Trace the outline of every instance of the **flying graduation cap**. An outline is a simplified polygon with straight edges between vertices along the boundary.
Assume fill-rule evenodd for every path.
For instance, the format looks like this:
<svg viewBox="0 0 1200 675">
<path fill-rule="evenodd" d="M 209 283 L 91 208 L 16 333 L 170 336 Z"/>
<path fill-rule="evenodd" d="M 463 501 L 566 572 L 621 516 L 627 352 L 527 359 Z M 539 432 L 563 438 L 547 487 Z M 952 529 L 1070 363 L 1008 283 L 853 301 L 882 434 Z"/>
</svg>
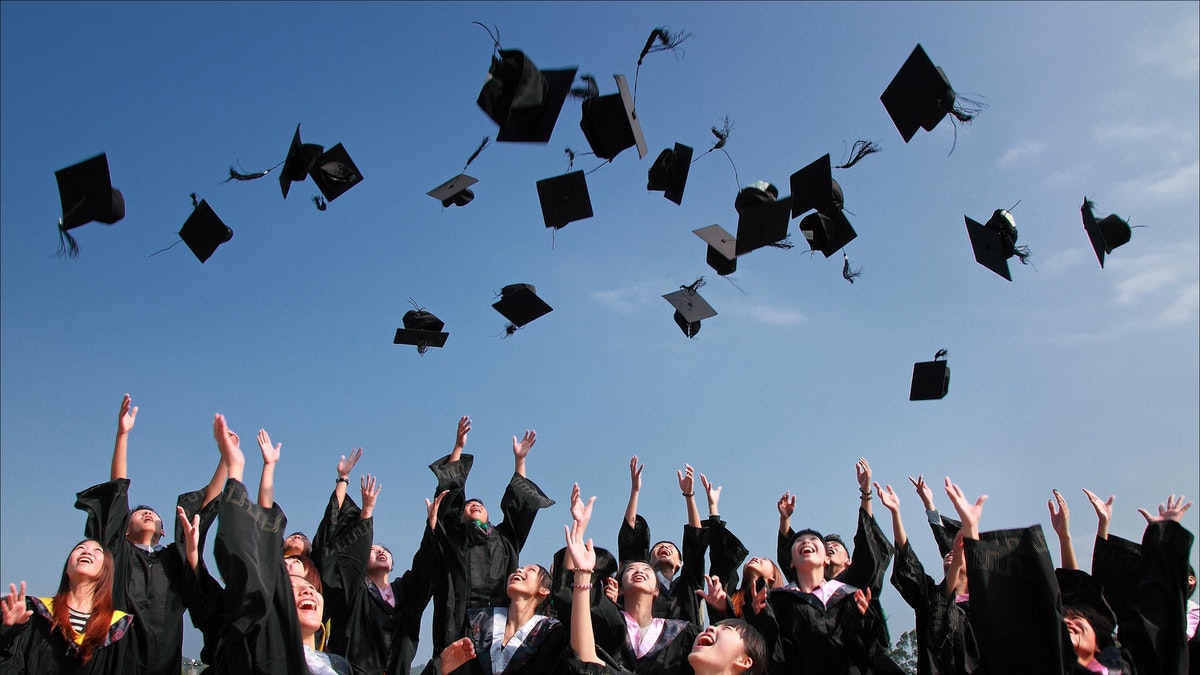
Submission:
<svg viewBox="0 0 1200 675">
<path fill-rule="evenodd" d="M 521 51 L 500 49 L 498 39 L 488 30 L 496 45 L 488 75 L 477 99 L 478 106 L 500 126 L 496 139 L 500 142 L 522 142 L 547 143 L 550 139 L 563 104 L 574 81 L 577 68 L 573 67 L 559 70 L 541 70 Z"/>
<path fill-rule="evenodd" d="M 1131 228 L 1127 222 L 1114 214 L 1110 214 L 1097 222 L 1093 211 L 1096 205 L 1085 197 L 1081 210 L 1084 226 L 1100 266 L 1104 267 L 1105 255 L 1111 253 L 1116 248 L 1130 241 L 1131 237 Z"/>
<path fill-rule="evenodd" d="M 1007 261 L 1015 255 L 1022 264 L 1029 264 L 1030 252 L 1028 246 L 1016 246 L 1018 232 L 1010 212 L 1003 209 L 997 209 L 987 223 L 982 225 L 968 217 L 964 217 L 972 248 L 977 262 L 1007 280 L 1012 280 Z"/>
<path fill-rule="evenodd" d="M 281 165 L 279 179 L 282 195 L 286 200 L 293 182 L 300 182 L 311 176 L 323 196 L 323 200 L 333 201 L 363 180 L 363 176 L 341 143 L 326 151 L 322 145 L 302 142 L 298 123 L 284 160 L 276 167 L 253 173 L 243 173 L 230 166 L 229 175 L 225 182 L 232 180 L 242 182 L 262 178 Z M 319 210 L 327 210 L 321 198 L 314 197 L 314 202 Z"/>
<path fill-rule="evenodd" d="M 106 153 L 101 154 L 55 172 L 63 213 L 58 225 L 60 239 L 59 256 L 66 254 L 70 257 L 77 257 L 79 250 L 77 243 L 69 233 L 70 230 L 93 221 L 111 225 L 121 220 L 125 214 L 125 202 L 122 193 L 112 185 Z"/>
<path fill-rule="evenodd" d="M 639 158 L 644 158 L 648 152 L 647 146 L 628 85 L 624 75 L 618 74 L 614 76 L 619 91 L 614 94 L 587 97 L 583 102 L 580 126 L 594 154 L 601 159 L 612 160 L 624 149 L 636 146 Z"/>
<path fill-rule="evenodd" d="M 884 91 L 880 99 L 906 144 L 912 139 L 918 129 L 932 131 L 948 113 L 962 123 L 969 123 L 979 111 L 977 105 L 967 101 L 970 107 L 957 104 L 957 97 L 942 68 L 934 65 L 919 43 Z"/>
<path fill-rule="evenodd" d="M 445 209 L 452 205 L 465 206 L 474 199 L 474 193 L 469 188 L 479 181 L 465 173 L 461 173 L 430 191 L 426 194 L 440 201 Z M 490 143 L 490 137 L 485 137 L 467 161 L 463 168 L 464 172 L 470 165 Z"/>
<path fill-rule="evenodd" d="M 188 247 L 202 264 L 207 261 L 221 244 L 230 241 L 234 233 L 217 215 L 204 199 L 195 204 L 195 195 L 193 194 L 194 209 L 178 233 L 181 239 Z"/>
<path fill-rule="evenodd" d="M 840 184 L 833 178 L 830 155 L 826 154 L 790 176 L 792 196 L 791 216 L 795 218 L 811 210 L 816 211 L 801 220 L 800 228 L 809 243 L 811 250 L 821 251 L 827 259 L 858 236 L 843 212 L 844 196 Z M 865 141 L 856 141 L 853 160 L 837 168 L 849 168 L 864 156 L 878 151 L 878 145 Z"/>
<path fill-rule="evenodd" d="M 704 278 L 700 277 L 690 285 L 680 286 L 680 290 L 661 296 L 675 308 L 674 320 L 686 337 L 692 338 L 699 332 L 702 320 L 716 316 L 716 312 L 703 297 L 699 295 L 698 290 L 705 285 Z"/>
<path fill-rule="evenodd" d="M 950 377 L 950 372 L 947 361 L 943 360 L 948 354 L 947 349 L 941 349 L 936 353 L 933 361 L 914 363 L 910 390 L 910 401 L 923 400 L 938 400 L 943 398 L 948 392 Z"/>
<path fill-rule="evenodd" d="M 423 308 L 416 308 L 406 312 L 402 319 L 403 327 L 396 330 L 393 344 L 416 345 L 418 353 L 423 355 L 430 347 L 443 348 L 448 338 L 448 333 L 443 331 L 444 322 L 434 315 Z"/>
<path fill-rule="evenodd" d="M 707 243 L 706 263 L 721 276 L 725 276 L 736 271 L 737 266 L 736 239 L 719 225 L 715 224 L 692 231 L 699 237 Z"/>
<path fill-rule="evenodd" d="M 722 128 L 712 127 L 711 132 L 717 139 L 713 146 L 693 160 L 693 148 L 677 142 L 673 148 L 664 149 L 659 155 L 648 171 L 647 191 L 663 191 L 665 198 L 680 206 L 690 170 L 690 165 L 711 152 L 721 150 L 728 158 L 728 153 L 723 149 L 732 130 L 732 124 L 726 117 Z"/>
<path fill-rule="evenodd" d="M 791 211 L 792 196 L 778 199 L 778 189 L 773 185 L 764 181 L 758 181 L 740 190 L 735 200 L 735 209 L 739 215 L 737 234 L 735 241 L 735 254 L 740 256 L 766 246 L 773 246 L 779 248 L 791 248 L 790 242 L 786 242 L 788 225 Z"/>
<path fill-rule="evenodd" d="M 559 229 L 572 222 L 594 217 L 585 175 L 581 169 L 561 175 L 537 181 L 536 185 L 544 222 L 547 228 Z"/>
<path fill-rule="evenodd" d="M 552 311 L 551 307 L 536 294 L 536 289 L 534 285 L 525 283 L 507 285 L 503 287 L 498 301 L 492 304 L 493 308 L 510 322 L 505 331 L 508 336 L 520 328 Z"/>
</svg>

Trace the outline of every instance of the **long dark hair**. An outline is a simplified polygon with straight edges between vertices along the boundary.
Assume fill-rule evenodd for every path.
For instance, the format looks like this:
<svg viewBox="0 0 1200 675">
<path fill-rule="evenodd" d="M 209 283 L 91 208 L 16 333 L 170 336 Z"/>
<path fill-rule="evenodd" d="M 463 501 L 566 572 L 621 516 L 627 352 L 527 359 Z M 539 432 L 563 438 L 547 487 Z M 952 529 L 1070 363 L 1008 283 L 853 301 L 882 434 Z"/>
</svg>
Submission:
<svg viewBox="0 0 1200 675">
<path fill-rule="evenodd" d="M 72 547 L 72 552 L 81 545 L 88 542 L 94 542 L 101 548 L 103 559 L 100 577 L 97 581 L 93 594 L 92 609 L 85 628 L 79 648 L 79 653 L 82 663 L 87 663 L 93 656 L 95 650 L 104 644 L 111 625 L 113 612 L 112 591 L 114 572 L 114 563 L 111 553 L 98 541 L 85 539 Z M 52 631 L 58 631 L 70 644 L 75 644 L 76 632 L 71 625 L 68 601 L 70 593 L 70 580 L 68 576 L 68 569 L 70 562 L 70 553 L 63 569 L 58 590 L 53 599 L 53 620 Z"/>
</svg>

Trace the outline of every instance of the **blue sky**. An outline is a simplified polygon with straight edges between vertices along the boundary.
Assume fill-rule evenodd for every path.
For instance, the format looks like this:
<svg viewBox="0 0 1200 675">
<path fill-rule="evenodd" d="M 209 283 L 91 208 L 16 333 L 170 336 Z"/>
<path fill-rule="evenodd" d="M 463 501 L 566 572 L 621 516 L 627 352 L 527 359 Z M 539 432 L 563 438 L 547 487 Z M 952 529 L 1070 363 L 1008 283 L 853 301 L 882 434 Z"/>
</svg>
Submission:
<svg viewBox="0 0 1200 675">
<path fill-rule="evenodd" d="M 276 496 L 295 529 L 315 530 L 341 454 L 363 446 L 362 469 L 382 476 L 376 537 L 405 561 L 417 543 L 430 462 L 450 450 L 459 415 L 473 417 L 471 492 L 496 505 L 511 470 L 511 435 L 538 430 L 528 474 L 561 503 L 540 515 L 524 558 L 545 563 L 561 543 L 571 482 L 599 497 L 592 535 L 611 546 L 628 492 L 627 459 L 637 453 L 647 465 L 642 507 L 657 536 L 677 537 L 684 514 L 673 473 L 687 461 L 723 487 L 721 514 L 757 555 L 773 552 L 777 497 L 799 491 L 797 523 L 849 534 L 857 505 L 853 462 L 866 455 L 880 481 L 896 485 L 919 556 L 932 564 L 936 553 L 906 475 L 953 476 L 969 494 L 989 493 L 984 528 L 1048 524 L 1045 501 L 1056 487 L 1068 497 L 1080 561 L 1089 564 L 1094 517 L 1079 488 L 1117 496 L 1114 533 L 1140 538 L 1142 508 L 1173 494 L 1200 495 L 1198 399 L 1200 9 L 1193 3 L 799 3 L 1 3 L 0 11 L 0 577 L 48 594 L 82 525 L 72 494 L 106 478 L 120 396 L 129 391 L 141 410 L 130 448 L 131 498 L 167 511 L 177 493 L 203 485 L 216 462 L 210 420 L 220 410 L 252 452 L 260 426 L 284 446 Z M 455 174 L 494 124 L 475 105 L 493 47 L 475 21 L 499 27 L 503 47 L 522 50 L 541 68 L 577 66 L 611 94 L 616 72 L 630 77 L 649 30 L 660 25 L 693 34 L 680 52 L 648 55 L 641 69 L 637 105 L 651 153 L 642 161 L 629 149 L 587 178 L 596 216 L 553 233 L 543 226 L 534 183 L 567 170 L 564 148 L 586 152 L 578 102 L 568 101 L 548 145 L 493 144 L 470 166 L 476 201 L 446 210 L 424 193 Z M 715 223 L 734 231 L 737 186 L 761 179 L 786 187 L 789 174 L 828 152 L 837 160 L 859 138 L 878 140 L 884 151 L 837 175 L 858 236 L 845 250 L 865 275 L 852 286 L 841 279 L 841 259 L 767 248 L 740 259 L 734 286 L 708 270 L 695 229 Z M 915 44 L 921 43 L 959 92 L 988 106 L 969 127 L 943 123 L 904 145 L 878 98 Z M 306 142 L 344 144 L 366 179 L 320 213 L 309 181 L 281 200 L 275 180 L 222 184 L 230 164 L 257 171 L 281 161 L 297 122 Z M 59 201 L 53 172 L 104 151 L 128 206 L 124 221 L 74 230 L 83 252 L 76 260 L 56 260 Z M 1011 284 L 974 263 L 963 222 L 1021 202 L 1012 213 L 1034 264 L 1013 266 Z M 703 152 L 724 116 L 735 126 L 727 147 L 738 173 L 716 152 L 694 164 L 681 207 L 645 190 L 646 172 L 658 151 L 680 141 Z M 203 266 L 182 246 L 148 257 L 176 240 L 196 191 L 236 233 Z M 1083 197 L 1141 227 L 1099 268 L 1079 221 Z M 504 284 L 530 282 L 555 310 L 506 340 L 492 301 Z M 715 316 L 692 341 L 681 335 L 662 296 L 704 274 Z M 446 321 L 447 347 L 424 354 L 390 343 L 411 298 Z M 953 376 L 948 397 L 931 403 L 906 400 L 912 366 L 946 347 Z M 894 637 L 913 622 L 896 593 L 884 591 Z M 1196 532 L 1198 508 L 1184 522 Z"/>
</svg>

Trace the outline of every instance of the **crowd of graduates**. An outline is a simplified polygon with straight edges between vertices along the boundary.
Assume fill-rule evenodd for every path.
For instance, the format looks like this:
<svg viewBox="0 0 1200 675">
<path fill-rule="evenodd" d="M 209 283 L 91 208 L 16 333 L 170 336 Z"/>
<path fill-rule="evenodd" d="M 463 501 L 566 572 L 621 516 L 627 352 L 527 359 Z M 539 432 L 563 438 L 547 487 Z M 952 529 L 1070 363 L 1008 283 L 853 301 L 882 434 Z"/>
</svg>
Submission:
<svg viewBox="0 0 1200 675">
<path fill-rule="evenodd" d="M 1078 569 L 1064 496 L 1056 491 L 1047 505 L 1062 564 L 1055 570 L 1041 527 L 981 531 L 985 495 L 972 500 L 948 476 L 943 483 L 958 519 L 940 515 L 924 477 L 911 478 L 941 553 L 942 581 L 935 581 L 913 552 L 893 486 L 877 483 L 865 458 L 855 464 L 861 499 L 852 547 L 836 535 L 792 526 L 796 499 L 787 492 L 778 501 L 778 546 L 773 555 L 751 555 L 719 513 L 720 488 L 687 465 L 676 474 L 688 517 L 681 542 L 652 541 L 649 524 L 638 512 L 642 465 L 630 460 L 630 494 L 613 553 L 586 537 L 594 503 L 573 486 L 564 546 L 546 566 L 519 557 L 539 511 L 555 503 L 526 475 L 526 460 L 537 440 L 534 430 L 513 438 L 514 469 L 494 525 L 486 505 L 465 492 L 474 457 L 464 452 L 472 422 L 461 417 L 451 453 L 429 465 L 437 483 L 426 506 L 425 530 L 406 572 L 395 573 L 393 551 L 374 541 L 374 517 L 381 484 L 372 474 L 359 477 L 359 500 L 346 494 L 361 450 L 339 458 L 334 491 L 314 536 L 287 532 L 287 519 L 274 500 L 274 472 L 282 451 L 263 429 L 256 435 L 263 462 L 256 496 L 248 492 L 241 439 L 218 413 L 212 421 L 219 462 L 207 486 L 178 496 L 174 543 L 162 547 L 164 520 L 149 506 L 128 507 L 127 443 L 138 413 L 127 394 L 122 401 L 109 481 L 80 491 L 75 506 L 87 514 L 83 540 L 69 552 L 57 593 L 44 598 L 26 594 L 25 583 L 11 584 L 1 603 L 0 672 L 176 675 L 181 670 L 184 613 L 203 636 L 202 659 L 212 673 L 249 674 L 565 673 L 710 674 L 854 674 L 906 672 L 889 657 L 890 638 L 879 600 L 887 577 L 915 614 L 917 673 L 1186 673 L 1199 662 L 1194 569 L 1188 564 L 1193 536 L 1179 523 L 1192 503 L 1172 495 L 1154 511 L 1138 509 L 1148 523 L 1140 544 L 1108 533 L 1114 501 L 1084 490 L 1098 517 L 1091 573 Z M 432 603 L 432 660 L 414 665 L 422 618 Z M 215 522 L 215 577 L 204 560 L 205 540 Z M 892 537 L 876 522 L 875 499 L 888 511 Z M 696 488 L 702 489 L 710 516 L 701 519 Z"/>
</svg>

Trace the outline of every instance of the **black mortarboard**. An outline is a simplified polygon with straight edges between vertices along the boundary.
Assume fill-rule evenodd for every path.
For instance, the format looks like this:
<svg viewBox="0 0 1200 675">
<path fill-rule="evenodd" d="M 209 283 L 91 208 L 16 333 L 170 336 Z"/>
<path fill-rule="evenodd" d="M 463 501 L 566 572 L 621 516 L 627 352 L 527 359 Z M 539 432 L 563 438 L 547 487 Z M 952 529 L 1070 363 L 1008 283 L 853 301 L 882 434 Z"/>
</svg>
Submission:
<svg viewBox="0 0 1200 675">
<path fill-rule="evenodd" d="M 693 148 L 676 142 L 673 149 L 664 149 L 649 170 L 647 189 L 651 191 L 663 191 L 665 198 L 677 204 L 681 204 L 693 154 Z"/>
<path fill-rule="evenodd" d="M 803 218 L 800 223 L 800 229 L 809 243 L 811 250 L 819 250 L 828 258 L 858 236 L 843 212 L 839 210 L 828 214 L 821 212 L 814 212 Z"/>
<path fill-rule="evenodd" d="M 717 316 L 717 313 L 698 292 L 698 288 L 704 284 L 702 279 L 692 285 L 662 296 L 675 308 L 674 320 L 686 336 L 690 338 L 699 332 L 701 320 Z"/>
<path fill-rule="evenodd" d="M 205 200 L 201 200 L 186 221 L 179 232 L 179 236 L 184 241 L 201 263 L 206 262 L 213 254 L 220 244 L 227 242 L 232 238 L 233 233 L 214 212 Z"/>
<path fill-rule="evenodd" d="M 1093 212 L 1094 204 L 1085 198 L 1081 211 L 1084 226 L 1101 267 L 1103 268 L 1105 255 L 1115 249 L 1131 240 L 1131 229 L 1127 222 L 1114 214 L 1109 215 L 1097 222 Z"/>
<path fill-rule="evenodd" d="M 706 262 L 711 267 L 721 276 L 725 276 L 736 271 L 736 239 L 717 224 L 692 231 L 707 243 Z"/>
<path fill-rule="evenodd" d="M 1011 216 L 1006 210 L 997 209 L 986 224 L 982 225 L 966 216 L 964 218 L 974 254 L 978 263 L 1010 281 L 1012 280 L 1007 261 L 1016 254 L 1024 265 L 1029 257 L 1028 247 L 1016 247 L 1018 233 Z"/>
<path fill-rule="evenodd" d="M 944 355 L 944 349 L 935 356 L 935 360 L 928 362 L 919 362 L 914 364 L 910 393 L 910 401 L 923 400 L 935 400 L 942 399 L 948 392 L 950 373 L 947 360 L 939 360 L 939 355 Z"/>
<path fill-rule="evenodd" d="M 325 198 L 331 202 L 362 181 L 363 177 L 342 144 L 339 143 L 323 153 L 310 171 L 310 175 Z"/>
<path fill-rule="evenodd" d="M 536 183 L 545 226 L 559 229 L 571 222 L 593 217 L 593 212 L 584 172 L 580 170 L 558 176 L 541 180 Z"/>
<path fill-rule="evenodd" d="M 122 193 L 112 186 L 106 154 L 102 153 L 80 163 L 55 171 L 63 213 L 59 224 L 60 240 L 66 237 L 72 257 L 78 253 L 78 247 L 67 231 L 90 222 L 95 221 L 111 225 L 122 219 L 125 214 L 125 203 Z"/>
<path fill-rule="evenodd" d="M 832 178 L 830 155 L 828 153 L 790 176 L 790 183 L 792 198 L 792 219 L 808 211 L 814 209 L 822 213 L 828 214 L 842 210 L 844 201 L 841 188 L 837 181 Z"/>
<path fill-rule="evenodd" d="M 443 348 L 448 338 L 448 333 L 442 331 L 444 323 L 433 314 L 423 309 L 414 309 L 407 312 L 402 319 L 404 327 L 396 330 L 393 344 L 413 345 L 418 348 L 418 352 L 423 354 L 430 347 Z"/>
<path fill-rule="evenodd" d="M 535 285 L 522 283 L 508 285 L 502 288 L 501 299 L 491 305 L 515 326 L 519 328 L 552 311 L 551 307 L 536 295 Z"/>
<path fill-rule="evenodd" d="M 322 145 L 301 143 L 300 130 L 300 124 L 298 124 L 279 176 L 282 193 L 285 199 L 288 195 L 291 183 L 303 181 L 320 159 L 324 149 Z"/>
<path fill-rule="evenodd" d="M 575 78 L 576 68 L 543 71 L 538 69 L 524 53 L 516 50 L 499 50 L 499 56 L 493 56 L 488 76 L 477 99 L 478 106 L 500 126 L 496 141 L 548 143 L 566 97 Z"/>
<path fill-rule="evenodd" d="M 460 174 L 426 193 L 430 196 L 440 201 L 445 208 L 453 205 L 464 206 L 474 199 L 474 193 L 468 188 L 479 181 L 467 174 Z"/>
<path fill-rule="evenodd" d="M 614 158 L 624 149 L 636 146 L 640 158 L 644 158 L 648 152 L 647 146 L 625 77 L 619 74 L 614 76 L 618 87 L 618 93 L 609 95 L 589 97 L 583 101 L 580 126 L 594 154 L 601 159 L 610 160 Z"/>
<path fill-rule="evenodd" d="M 739 216 L 735 248 L 736 255 L 740 256 L 759 248 L 779 242 L 786 238 L 791 210 L 791 197 L 789 196 L 781 200 L 762 203 L 744 208 Z"/>
<path fill-rule="evenodd" d="M 757 181 L 740 190 L 735 198 L 734 207 L 739 216 L 749 208 L 766 203 L 775 202 L 779 195 L 777 187 L 765 181 Z"/>
<path fill-rule="evenodd" d="M 946 114 L 952 111 L 956 97 L 955 93 L 942 69 L 934 65 L 919 43 L 882 94 L 880 99 L 905 142 L 909 142 L 919 128 L 932 131 Z"/>
</svg>

